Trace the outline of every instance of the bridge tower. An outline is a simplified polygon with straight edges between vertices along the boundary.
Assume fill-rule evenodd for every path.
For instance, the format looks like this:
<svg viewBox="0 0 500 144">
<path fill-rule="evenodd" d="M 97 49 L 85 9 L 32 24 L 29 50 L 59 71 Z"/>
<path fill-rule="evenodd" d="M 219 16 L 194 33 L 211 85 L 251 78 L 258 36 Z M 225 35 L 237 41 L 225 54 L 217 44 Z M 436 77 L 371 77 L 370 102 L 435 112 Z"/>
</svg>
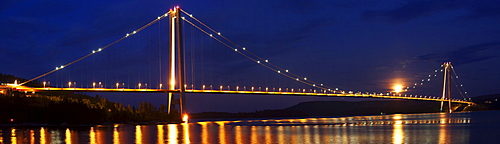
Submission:
<svg viewBox="0 0 500 144">
<path fill-rule="evenodd" d="M 170 39 L 169 52 L 170 58 L 169 65 L 169 73 L 170 73 L 168 81 L 169 81 L 168 90 L 169 90 L 168 97 L 168 112 L 170 115 L 173 105 L 174 92 L 179 93 L 179 112 L 181 115 L 183 121 L 187 121 L 187 113 L 184 109 L 185 101 L 185 75 L 184 54 L 182 42 L 181 15 L 180 7 L 176 6 L 173 10 L 170 10 L 170 16 L 169 14 L 170 24 Z"/>
<path fill-rule="evenodd" d="M 452 65 L 451 66 L 451 62 L 445 62 L 443 65 L 443 84 L 442 93 L 441 106 L 440 111 L 443 111 L 444 101 L 445 103 L 445 98 L 447 98 L 448 104 L 448 112 L 450 113 L 452 112 L 451 103 L 451 73 L 450 73 Z"/>
</svg>

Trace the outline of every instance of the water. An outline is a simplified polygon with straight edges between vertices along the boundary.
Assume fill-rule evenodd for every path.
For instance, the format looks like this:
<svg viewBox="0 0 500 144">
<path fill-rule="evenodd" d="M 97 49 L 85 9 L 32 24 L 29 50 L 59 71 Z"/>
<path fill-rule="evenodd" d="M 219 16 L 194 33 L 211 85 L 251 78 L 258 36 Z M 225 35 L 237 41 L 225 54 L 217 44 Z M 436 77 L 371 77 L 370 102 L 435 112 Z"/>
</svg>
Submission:
<svg viewBox="0 0 500 144">
<path fill-rule="evenodd" d="M 402 114 L 371 116 L 360 116 L 329 118 L 270 119 L 262 119 L 231 121 L 202 121 L 179 124 L 153 125 L 111 125 L 88 127 L 1 127 L 1 136 L 0 143 L 97 143 L 101 144 L 112 143 L 145 143 L 149 144 L 156 143 L 219 143 L 223 144 L 240 143 L 256 143 L 260 144 L 267 143 L 496 143 L 500 138 L 500 111 L 484 111 L 479 112 L 444 114 L 437 113 L 427 114 Z"/>
</svg>

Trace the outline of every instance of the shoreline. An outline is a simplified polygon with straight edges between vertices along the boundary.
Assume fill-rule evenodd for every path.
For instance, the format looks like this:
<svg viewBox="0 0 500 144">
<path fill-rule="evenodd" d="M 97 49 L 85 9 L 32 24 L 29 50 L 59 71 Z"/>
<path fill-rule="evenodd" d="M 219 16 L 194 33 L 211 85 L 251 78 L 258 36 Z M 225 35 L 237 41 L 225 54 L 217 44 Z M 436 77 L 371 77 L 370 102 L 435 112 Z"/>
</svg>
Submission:
<svg viewBox="0 0 500 144">
<path fill-rule="evenodd" d="M 363 115 L 329 116 L 324 116 L 302 117 L 279 117 L 257 118 L 225 118 L 203 119 L 192 119 L 190 123 L 204 122 L 227 121 L 239 122 L 243 121 L 262 120 L 276 120 L 299 119 L 305 119 L 328 118 L 344 118 L 355 117 L 378 116 L 385 116 L 398 114 L 413 115 L 437 114 L 442 112 L 430 113 L 425 113 L 396 113 L 392 114 L 372 115 Z M 53 127 L 51 128 L 57 127 L 61 128 L 74 127 L 105 127 L 117 125 L 159 125 L 176 124 L 180 124 L 183 122 L 159 122 L 156 121 L 152 122 L 137 122 L 117 123 L 95 124 L 83 124 L 79 125 L 61 124 L 38 124 L 34 123 L 16 124 L 0 124 L 0 127 Z M 465 113 L 476 112 L 474 111 L 463 111 L 459 112 L 453 112 L 456 113 Z M 497 111 L 495 110 L 483 110 L 486 111 Z M 330 125 L 332 124 L 327 124 Z"/>
</svg>

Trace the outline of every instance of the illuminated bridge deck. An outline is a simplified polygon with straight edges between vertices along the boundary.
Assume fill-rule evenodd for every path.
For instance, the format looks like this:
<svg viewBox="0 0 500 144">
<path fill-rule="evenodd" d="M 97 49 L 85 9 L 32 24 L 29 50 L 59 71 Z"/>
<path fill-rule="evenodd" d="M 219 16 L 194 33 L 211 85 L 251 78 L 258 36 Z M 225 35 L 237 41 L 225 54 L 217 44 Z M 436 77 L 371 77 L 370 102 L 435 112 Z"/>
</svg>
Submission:
<svg viewBox="0 0 500 144">
<path fill-rule="evenodd" d="M 427 96 L 407 96 L 400 94 L 389 95 L 385 94 L 373 94 L 351 93 L 323 93 L 301 92 L 290 92 L 258 91 L 251 91 L 219 90 L 195 90 L 189 89 L 184 92 L 189 93 L 207 93 L 230 94 L 248 94 L 271 95 L 283 95 L 306 96 L 310 96 L 333 97 L 356 97 L 373 98 L 396 99 L 420 100 L 431 101 L 443 101 L 439 97 Z M 44 88 L 34 88 L 21 86 L 15 88 L 20 91 L 35 92 L 58 91 L 84 92 L 129 92 L 152 93 L 156 93 L 179 92 L 178 90 L 156 89 L 140 89 L 118 88 L 54 88 L 50 87 Z M 451 102 L 458 103 L 470 104 L 474 104 L 473 102 L 461 100 L 462 99 L 451 99 Z M 449 101 L 446 98 L 445 101 Z"/>
<path fill-rule="evenodd" d="M 191 93 L 212 93 L 233 94 L 252 94 L 273 95 L 286 95 L 307 96 L 312 96 L 333 97 L 354 97 L 375 98 L 396 99 L 422 100 L 433 101 L 442 101 L 442 99 L 438 98 L 439 97 L 419 96 L 390 95 L 376 94 L 359 94 L 354 93 L 352 94 L 344 93 L 346 94 L 336 93 L 319 93 L 297 92 L 277 92 L 255 91 L 243 91 L 223 90 L 186 90 L 186 92 Z M 470 104 L 474 104 L 473 102 L 461 100 L 459 99 L 451 99 L 451 102 L 458 103 Z M 446 98 L 445 101 L 449 101 Z"/>
<path fill-rule="evenodd" d="M 44 88 L 39 88 L 21 87 L 17 87 L 16 89 L 20 91 L 22 91 L 33 92 L 31 91 L 38 92 L 57 91 L 62 91 L 81 92 L 138 92 L 157 93 L 177 92 L 178 92 L 178 90 L 174 90 L 160 89 L 140 89 L 120 88 L 54 88 L 50 87 Z"/>
</svg>

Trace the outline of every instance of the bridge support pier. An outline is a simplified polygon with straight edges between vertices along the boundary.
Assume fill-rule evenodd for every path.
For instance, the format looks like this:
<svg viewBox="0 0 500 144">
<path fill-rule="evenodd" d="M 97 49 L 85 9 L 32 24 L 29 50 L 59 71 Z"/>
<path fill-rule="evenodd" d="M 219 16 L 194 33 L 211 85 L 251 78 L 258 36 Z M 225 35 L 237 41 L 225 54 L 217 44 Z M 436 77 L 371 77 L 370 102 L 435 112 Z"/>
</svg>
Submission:
<svg viewBox="0 0 500 144">
<path fill-rule="evenodd" d="M 169 79 L 169 90 L 173 91 L 174 90 L 179 90 L 179 107 L 180 119 L 185 122 L 187 122 L 187 113 L 184 108 L 185 102 L 185 73 L 184 58 L 184 54 L 182 42 L 183 42 L 182 37 L 181 16 L 181 12 L 179 7 L 175 7 L 174 9 L 170 11 L 170 46 L 169 50 L 170 58 L 170 65 L 169 70 L 170 74 Z M 169 105 L 168 103 L 168 113 L 170 114 L 173 107 L 174 93 L 169 91 L 168 96 Z"/>
<path fill-rule="evenodd" d="M 443 86 L 442 93 L 441 106 L 440 111 L 443 112 L 443 110 L 445 98 L 447 98 L 448 104 L 448 112 L 451 113 L 452 113 L 451 102 L 451 75 L 450 70 L 451 66 L 451 62 L 445 62 L 443 65 L 443 75 L 444 73 L 443 80 Z"/>
</svg>

